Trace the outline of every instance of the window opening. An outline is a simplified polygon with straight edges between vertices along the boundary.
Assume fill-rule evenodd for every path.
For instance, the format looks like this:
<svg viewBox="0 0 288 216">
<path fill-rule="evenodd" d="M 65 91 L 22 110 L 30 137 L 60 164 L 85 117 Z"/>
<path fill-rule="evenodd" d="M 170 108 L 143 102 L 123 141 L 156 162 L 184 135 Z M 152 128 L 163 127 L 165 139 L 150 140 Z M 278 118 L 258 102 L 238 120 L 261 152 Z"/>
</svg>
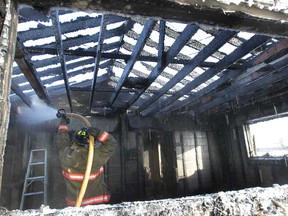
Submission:
<svg viewBox="0 0 288 216">
<path fill-rule="evenodd" d="M 244 128 L 248 154 L 251 157 L 280 157 L 288 155 L 288 132 L 287 134 L 288 126 L 288 113 L 282 113 L 284 114 L 279 114 L 262 118 L 252 120 L 248 121 Z"/>
</svg>

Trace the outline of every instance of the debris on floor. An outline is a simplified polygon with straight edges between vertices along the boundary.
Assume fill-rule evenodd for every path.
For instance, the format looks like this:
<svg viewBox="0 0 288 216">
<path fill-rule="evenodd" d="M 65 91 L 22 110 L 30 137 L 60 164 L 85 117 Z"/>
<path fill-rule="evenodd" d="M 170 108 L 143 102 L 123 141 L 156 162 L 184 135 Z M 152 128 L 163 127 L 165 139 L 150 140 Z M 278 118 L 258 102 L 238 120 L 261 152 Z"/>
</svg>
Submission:
<svg viewBox="0 0 288 216">
<path fill-rule="evenodd" d="M 50 209 L 49 206 L 42 206 L 38 209 L 23 210 L 25 211 L 15 210 L 9 211 L 4 208 L 0 208 L 0 215 L 9 216 L 21 216 L 46 215 L 52 216 L 56 215 L 67 216 L 81 215 L 110 216 L 126 216 L 167 215 L 171 216 L 186 215 L 204 216 L 219 215 L 241 215 L 246 216 L 251 215 L 255 216 L 270 215 L 284 216 L 288 215 L 288 185 L 283 185 L 281 186 L 276 184 L 271 187 L 263 188 L 261 187 L 249 188 L 237 191 L 220 192 L 211 194 L 190 196 L 181 198 L 148 201 L 126 202 L 118 204 L 111 204 L 81 207 L 69 207 L 62 209 Z"/>
</svg>

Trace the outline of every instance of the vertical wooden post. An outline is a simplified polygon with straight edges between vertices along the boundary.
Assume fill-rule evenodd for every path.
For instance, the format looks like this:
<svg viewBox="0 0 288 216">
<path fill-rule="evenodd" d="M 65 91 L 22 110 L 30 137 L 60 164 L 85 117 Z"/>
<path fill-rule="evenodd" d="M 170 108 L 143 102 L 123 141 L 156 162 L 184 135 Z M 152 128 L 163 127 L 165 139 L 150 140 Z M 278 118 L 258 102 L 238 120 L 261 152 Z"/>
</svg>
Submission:
<svg viewBox="0 0 288 216">
<path fill-rule="evenodd" d="M 126 115 L 123 115 L 119 118 L 121 118 L 121 136 L 120 147 L 121 173 L 121 189 L 122 199 L 125 200 L 126 198 L 126 170 L 125 153 L 125 147 L 128 140 L 128 136 L 127 123 Z"/>
<path fill-rule="evenodd" d="M 208 152 L 210 165 L 211 173 L 213 184 L 215 184 L 216 183 L 215 172 L 213 165 L 214 165 L 213 157 L 212 155 L 211 148 L 210 144 L 211 146 L 211 140 L 209 138 L 209 133 L 208 131 L 204 132 L 206 133 L 207 141 Z"/>
<path fill-rule="evenodd" d="M 198 141 L 196 131 L 194 133 L 194 140 L 195 150 L 196 164 L 197 168 L 197 172 L 199 187 L 200 190 L 203 191 L 202 174 L 200 168 L 199 162 L 198 147 Z"/>
<path fill-rule="evenodd" d="M 5 12 L 5 17 L 1 27 L 0 44 L 0 123 L 0 182 L 0 186 L 2 184 L 2 180 L 4 157 L 5 151 L 6 139 L 8 130 L 10 111 L 10 101 L 9 99 L 11 84 L 12 69 L 15 51 L 15 49 L 17 30 L 18 18 L 17 11 L 13 2 L 10 0 L 4 1 L 0 0 L 4 2 L 0 5 L 6 5 Z M 1 8 L 1 12 L 2 10 L 5 8 Z"/>
<path fill-rule="evenodd" d="M 185 154 L 185 149 L 184 144 L 183 135 L 181 132 L 180 136 L 181 148 L 182 152 L 182 156 L 183 170 L 183 175 L 184 179 L 183 177 L 184 185 L 183 185 L 184 187 L 184 194 L 187 194 L 189 188 L 188 184 L 187 173 L 186 167 Z"/>
<path fill-rule="evenodd" d="M 143 183 L 144 179 L 143 178 L 144 174 L 143 157 L 143 152 L 144 152 L 143 148 L 143 144 L 141 138 L 141 133 L 137 132 L 136 135 L 136 139 L 137 157 L 137 170 L 138 174 L 139 196 L 142 198 L 146 198 L 141 196 L 145 195 L 143 193 Z"/>
</svg>

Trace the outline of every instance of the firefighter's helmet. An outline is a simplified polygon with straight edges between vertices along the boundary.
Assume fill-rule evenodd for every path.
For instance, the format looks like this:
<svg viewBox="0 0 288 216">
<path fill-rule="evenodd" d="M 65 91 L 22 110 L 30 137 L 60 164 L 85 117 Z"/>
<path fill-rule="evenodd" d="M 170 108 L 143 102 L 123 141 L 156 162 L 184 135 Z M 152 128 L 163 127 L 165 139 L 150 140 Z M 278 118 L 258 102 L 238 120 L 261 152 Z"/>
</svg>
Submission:
<svg viewBox="0 0 288 216">
<path fill-rule="evenodd" d="M 87 128 L 83 128 L 79 130 L 75 133 L 75 134 L 73 138 L 74 140 L 78 145 L 86 147 L 89 143 L 89 136 L 87 130 Z"/>
</svg>

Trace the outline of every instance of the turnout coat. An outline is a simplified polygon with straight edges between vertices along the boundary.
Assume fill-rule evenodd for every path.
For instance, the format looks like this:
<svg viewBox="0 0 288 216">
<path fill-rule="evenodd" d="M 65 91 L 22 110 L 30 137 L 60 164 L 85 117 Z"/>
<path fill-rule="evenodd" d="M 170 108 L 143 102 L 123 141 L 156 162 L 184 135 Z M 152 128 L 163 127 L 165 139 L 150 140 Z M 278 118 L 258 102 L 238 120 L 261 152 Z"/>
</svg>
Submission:
<svg viewBox="0 0 288 216">
<path fill-rule="evenodd" d="M 58 128 L 57 139 L 57 143 L 62 169 L 62 173 L 65 179 L 66 185 L 66 202 L 68 206 L 74 206 L 78 197 L 84 177 L 85 172 L 87 163 L 88 153 L 88 147 L 83 147 L 78 145 L 70 140 L 67 124 L 61 123 Z M 104 172 L 103 165 L 106 164 L 109 159 L 113 153 L 117 145 L 116 141 L 113 136 L 104 131 L 99 130 L 99 134 L 95 137 L 95 141 L 98 139 L 101 143 L 100 147 L 94 149 L 93 163 L 86 192 L 81 204 L 81 206 L 104 203 L 108 202 L 110 199 L 110 194 L 108 190 L 107 186 L 104 181 Z"/>
</svg>

